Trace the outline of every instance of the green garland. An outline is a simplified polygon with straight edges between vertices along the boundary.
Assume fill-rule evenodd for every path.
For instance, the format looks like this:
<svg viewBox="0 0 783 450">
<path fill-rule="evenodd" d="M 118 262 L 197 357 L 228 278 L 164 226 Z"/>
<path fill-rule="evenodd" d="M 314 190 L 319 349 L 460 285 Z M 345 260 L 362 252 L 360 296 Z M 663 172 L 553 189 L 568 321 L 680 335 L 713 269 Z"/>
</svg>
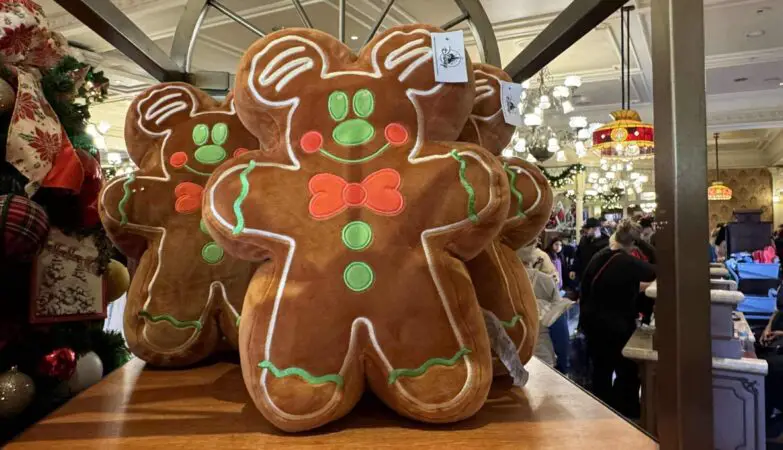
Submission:
<svg viewBox="0 0 783 450">
<path fill-rule="evenodd" d="M 538 166 L 553 188 L 561 188 L 569 184 L 574 183 L 576 175 L 585 172 L 586 168 L 583 164 L 579 163 L 568 166 L 557 175 L 554 175 L 542 166 Z"/>
<path fill-rule="evenodd" d="M 603 208 L 617 208 L 621 206 L 622 192 L 612 191 L 614 192 L 603 193 L 599 193 L 596 195 L 584 195 L 582 199 L 586 202 L 596 201 L 600 202 Z M 563 195 L 572 202 L 576 202 L 576 193 L 569 191 Z"/>
<path fill-rule="evenodd" d="M 101 71 L 96 72 L 92 67 L 80 62 L 71 56 L 66 56 L 56 65 L 42 74 L 41 85 L 46 99 L 56 114 L 71 142 L 74 147 L 89 151 L 95 156 L 96 152 L 92 139 L 85 131 L 90 118 L 89 107 L 96 102 L 102 102 L 107 98 L 108 90 L 108 80 Z M 77 86 L 77 82 L 81 81 L 83 72 L 84 82 Z"/>
</svg>

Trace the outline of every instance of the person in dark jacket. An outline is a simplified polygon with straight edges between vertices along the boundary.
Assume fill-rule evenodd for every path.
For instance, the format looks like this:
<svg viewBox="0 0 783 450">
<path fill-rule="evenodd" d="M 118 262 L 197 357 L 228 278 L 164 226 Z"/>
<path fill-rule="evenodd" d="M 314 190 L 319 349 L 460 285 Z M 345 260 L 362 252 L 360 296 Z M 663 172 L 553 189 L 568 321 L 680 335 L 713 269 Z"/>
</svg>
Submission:
<svg viewBox="0 0 783 450">
<path fill-rule="evenodd" d="M 579 242 L 571 271 L 569 277 L 573 280 L 582 280 L 581 274 L 587 267 L 594 255 L 609 245 L 609 237 L 603 234 L 599 220 L 595 218 L 590 218 L 586 220 L 583 228 L 585 233 Z"/>
<path fill-rule="evenodd" d="M 618 226 L 612 240 L 611 246 L 598 252 L 584 271 L 581 286 L 580 313 L 580 327 L 587 340 L 587 352 L 592 364 L 591 391 L 600 399 L 627 417 L 640 417 L 639 398 L 640 383 L 636 364 L 622 355 L 623 348 L 635 330 L 638 311 L 636 302 L 639 292 L 645 289 L 655 278 L 655 267 L 631 254 L 639 238 L 640 226 L 625 218 Z M 613 373 L 616 377 L 613 383 Z"/>
</svg>

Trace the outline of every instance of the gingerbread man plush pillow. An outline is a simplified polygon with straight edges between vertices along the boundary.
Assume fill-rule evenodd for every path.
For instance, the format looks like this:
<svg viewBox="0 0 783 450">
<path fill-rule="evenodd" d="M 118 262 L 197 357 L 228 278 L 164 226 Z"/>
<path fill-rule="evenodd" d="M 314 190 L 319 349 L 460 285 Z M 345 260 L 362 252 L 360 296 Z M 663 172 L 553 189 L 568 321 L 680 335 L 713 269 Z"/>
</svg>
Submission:
<svg viewBox="0 0 783 450">
<path fill-rule="evenodd" d="M 254 267 L 252 263 L 231 258 L 208 234 L 201 220 L 202 193 L 209 176 L 218 164 L 247 149 L 258 147 L 258 141 L 242 126 L 230 101 L 221 105 L 201 91 L 183 83 L 167 83 L 152 87 L 139 95 L 130 106 L 125 127 L 129 154 L 140 169 L 130 175 L 116 178 L 105 187 L 100 199 L 102 221 L 115 243 L 129 255 L 141 257 L 129 290 L 124 319 L 125 336 L 132 352 L 152 364 L 160 366 L 181 366 L 195 363 L 212 353 L 223 335 L 236 346 L 239 314 L 246 289 Z"/>
<path fill-rule="evenodd" d="M 474 96 L 472 74 L 468 83 L 442 84 L 434 81 L 430 32 L 437 29 L 420 24 L 393 28 L 377 36 L 356 55 L 333 37 L 315 30 L 289 29 L 273 33 L 252 45 L 237 70 L 236 107 L 242 121 L 270 152 L 286 154 L 288 164 L 279 164 L 262 152 L 251 152 L 221 166 L 210 179 L 204 200 L 204 217 L 211 235 L 231 254 L 249 261 L 264 261 L 248 287 L 240 328 L 240 352 L 245 383 L 257 407 L 270 422 L 289 432 L 317 427 L 345 415 L 358 401 L 366 385 L 390 407 L 405 416 L 428 422 L 451 422 L 471 416 L 484 404 L 492 378 L 490 349 L 482 314 L 464 263 L 485 248 L 500 229 L 508 211 L 508 184 L 500 162 L 485 150 L 467 143 L 438 142 L 457 138 L 471 110 Z"/>
<path fill-rule="evenodd" d="M 509 180 L 512 197 L 506 221 L 500 234 L 478 257 L 467 263 L 481 306 L 490 311 L 501 321 L 503 327 L 517 347 L 518 355 L 523 363 L 527 362 L 532 356 L 538 334 L 538 320 L 537 305 L 532 286 L 523 266 L 515 251 L 532 241 L 544 227 L 549 218 L 553 200 L 553 196 L 549 183 L 537 167 L 516 157 L 500 157 Z M 515 128 L 505 122 L 501 108 L 500 81 L 512 81 L 502 69 L 484 64 L 473 64 L 476 83 L 476 96 L 472 114 L 459 139 L 477 143 L 497 156 L 509 144 Z M 496 364 L 496 374 L 503 373 L 502 365 Z"/>
</svg>

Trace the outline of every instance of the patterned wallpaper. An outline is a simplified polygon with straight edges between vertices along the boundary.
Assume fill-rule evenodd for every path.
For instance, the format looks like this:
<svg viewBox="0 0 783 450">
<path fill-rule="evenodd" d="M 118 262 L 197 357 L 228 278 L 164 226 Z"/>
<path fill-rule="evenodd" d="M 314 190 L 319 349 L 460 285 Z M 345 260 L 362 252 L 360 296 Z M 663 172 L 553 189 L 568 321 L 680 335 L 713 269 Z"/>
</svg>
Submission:
<svg viewBox="0 0 783 450">
<path fill-rule="evenodd" d="M 762 221 L 773 221 L 772 196 L 772 177 L 767 168 L 755 168 L 751 169 L 720 169 L 720 181 L 733 190 L 733 198 L 728 201 L 709 201 L 709 213 L 710 229 L 713 229 L 716 224 L 722 222 L 728 222 L 732 220 L 733 211 L 737 209 L 762 209 Z M 708 170 L 708 184 L 715 180 L 715 170 Z"/>
</svg>

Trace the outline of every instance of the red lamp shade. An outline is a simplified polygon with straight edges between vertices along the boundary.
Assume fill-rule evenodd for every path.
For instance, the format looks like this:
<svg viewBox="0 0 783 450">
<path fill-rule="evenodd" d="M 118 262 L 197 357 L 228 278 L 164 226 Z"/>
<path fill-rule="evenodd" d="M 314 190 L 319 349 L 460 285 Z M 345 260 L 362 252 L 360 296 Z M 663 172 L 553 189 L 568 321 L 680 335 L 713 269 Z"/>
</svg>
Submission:
<svg viewBox="0 0 783 450">
<path fill-rule="evenodd" d="M 613 121 L 593 131 L 593 149 L 601 158 L 630 160 L 650 158 L 654 157 L 654 127 L 641 121 L 639 114 L 634 110 L 619 110 L 611 113 Z"/>
<path fill-rule="evenodd" d="M 717 181 L 712 183 L 712 185 L 708 187 L 707 193 L 709 201 L 724 201 L 732 199 L 732 190 L 721 182 Z"/>
</svg>

